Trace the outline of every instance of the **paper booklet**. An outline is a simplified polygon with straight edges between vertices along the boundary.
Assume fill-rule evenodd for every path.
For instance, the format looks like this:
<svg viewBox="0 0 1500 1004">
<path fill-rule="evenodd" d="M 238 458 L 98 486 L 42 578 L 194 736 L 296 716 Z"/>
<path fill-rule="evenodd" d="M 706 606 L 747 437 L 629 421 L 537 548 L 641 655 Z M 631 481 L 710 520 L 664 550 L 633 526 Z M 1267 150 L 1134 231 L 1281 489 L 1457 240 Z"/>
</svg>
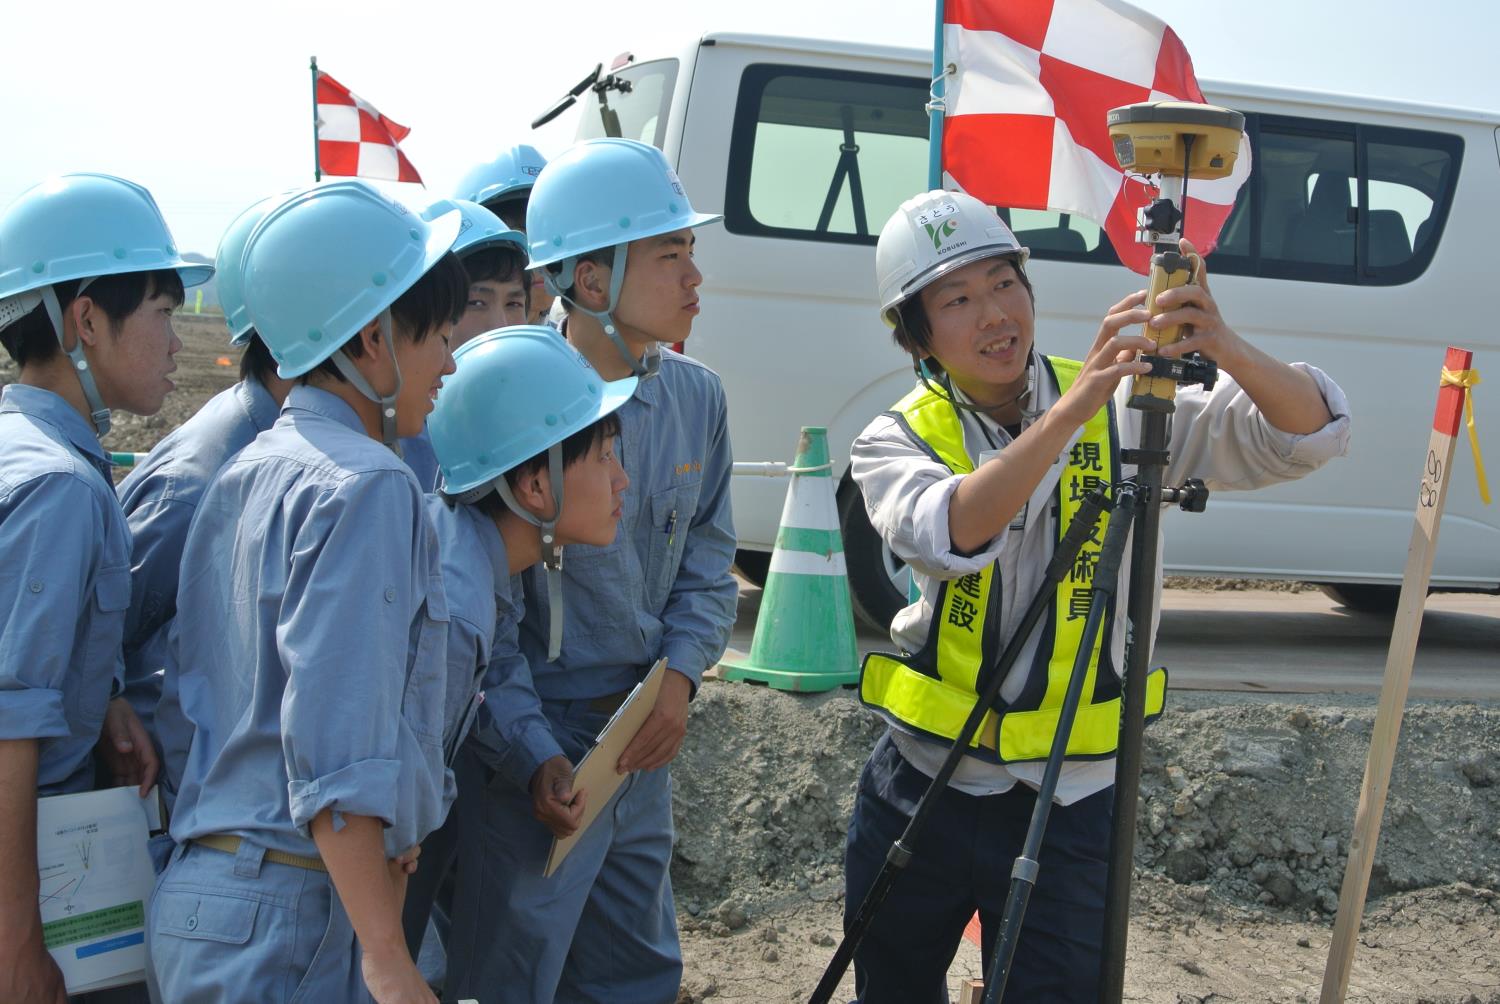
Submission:
<svg viewBox="0 0 1500 1004">
<path fill-rule="evenodd" d="M 146 844 L 151 830 L 160 828 L 159 804 L 154 791 L 143 800 L 134 786 L 40 798 L 37 809 L 37 856 L 39 875 L 39 906 L 45 945 L 61 970 L 69 995 L 144 981 L 147 962 L 145 947 L 145 909 L 156 878 Z"/>
<path fill-rule="evenodd" d="M 587 803 L 579 828 L 569 837 L 554 840 L 544 871 L 544 877 L 551 876 L 629 775 L 617 774 L 616 767 L 620 756 L 634 738 L 655 705 L 666 666 L 665 658 L 657 661 L 645 678 L 635 687 L 598 736 L 595 744 L 575 767 L 573 786 L 575 791 L 582 789 L 587 792 Z"/>
</svg>

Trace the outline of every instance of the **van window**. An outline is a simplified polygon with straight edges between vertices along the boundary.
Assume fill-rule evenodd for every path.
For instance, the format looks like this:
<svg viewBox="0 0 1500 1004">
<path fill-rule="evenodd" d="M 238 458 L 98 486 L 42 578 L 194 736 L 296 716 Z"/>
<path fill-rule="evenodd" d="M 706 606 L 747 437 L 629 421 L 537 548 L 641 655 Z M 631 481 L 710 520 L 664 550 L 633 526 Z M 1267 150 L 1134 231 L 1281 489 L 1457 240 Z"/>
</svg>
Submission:
<svg viewBox="0 0 1500 1004">
<path fill-rule="evenodd" d="M 1451 204 L 1462 153 L 1462 140 L 1455 135 L 1278 116 L 1247 115 L 1254 151 L 1252 180 L 1242 187 L 1213 259 L 1216 272 L 1345 284 L 1394 285 L 1414 280 L 1430 264 Z"/>
<path fill-rule="evenodd" d="M 669 109 L 678 68 L 678 60 L 662 59 L 629 66 L 611 73 L 618 83 L 601 90 L 589 90 L 580 100 L 582 111 L 576 136 L 579 140 L 604 137 L 627 138 L 661 147 L 664 141 Z"/>
<path fill-rule="evenodd" d="M 742 75 L 732 133 L 725 207 L 725 226 L 734 233 L 875 245 L 881 227 L 900 203 L 925 189 L 928 141 L 926 86 L 920 79 L 754 63 Z"/>
</svg>

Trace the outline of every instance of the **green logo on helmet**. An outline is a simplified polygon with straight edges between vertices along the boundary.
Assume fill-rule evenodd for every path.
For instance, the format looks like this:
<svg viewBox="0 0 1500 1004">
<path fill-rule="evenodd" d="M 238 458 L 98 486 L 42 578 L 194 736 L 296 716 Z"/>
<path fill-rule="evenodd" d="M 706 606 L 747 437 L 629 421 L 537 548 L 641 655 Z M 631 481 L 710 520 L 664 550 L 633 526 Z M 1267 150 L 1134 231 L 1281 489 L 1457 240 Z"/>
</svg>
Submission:
<svg viewBox="0 0 1500 1004">
<path fill-rule="evenodd" d="M 953 234 L 958 228 L 957 222 L 953 220 L 946 220 L 939 224 L 924 224 L 927 234 L 932 241 L 935 250 L 939 249 L 942 242 Z"/>
</svg>

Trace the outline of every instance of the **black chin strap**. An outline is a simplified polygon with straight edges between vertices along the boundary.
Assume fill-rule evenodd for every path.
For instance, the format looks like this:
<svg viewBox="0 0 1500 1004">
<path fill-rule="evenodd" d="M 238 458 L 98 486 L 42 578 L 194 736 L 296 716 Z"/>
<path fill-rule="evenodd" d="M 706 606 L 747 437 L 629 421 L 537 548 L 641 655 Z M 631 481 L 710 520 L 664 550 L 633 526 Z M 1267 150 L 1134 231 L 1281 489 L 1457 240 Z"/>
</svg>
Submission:
<svg viewBox="0 0 1500 1004">
<path fill-rule="evenodd" d="M 1024 389 L 1016 396 L 1008 401 L 992 406 L 981 406 L 960 400 L 946 371 L 937 378 L 942 387 L 934 384 L 926 366 L 922 360 L 913 354 L 914 369 L 918 378 L 931 393 L 945 400 L 955 409 L 993 418 L 991 413 L 1026 400 L 1033 395 L 1035 378 L 1034 353 L 1028 355 Z M 1022 407 L 1023 418 L 1037 414 Z"/>
</svg>

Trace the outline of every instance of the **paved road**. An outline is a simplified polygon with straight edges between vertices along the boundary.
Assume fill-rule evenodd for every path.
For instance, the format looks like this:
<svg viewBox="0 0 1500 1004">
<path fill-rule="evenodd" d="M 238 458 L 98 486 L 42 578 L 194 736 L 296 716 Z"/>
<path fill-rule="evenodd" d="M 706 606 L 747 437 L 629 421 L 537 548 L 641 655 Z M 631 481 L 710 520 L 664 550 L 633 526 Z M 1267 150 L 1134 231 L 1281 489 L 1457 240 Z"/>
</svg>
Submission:
<svg viewBox="0 0 1500 1004">
<path fill-rule="evenodd" d="M 1174 689 L 1287 693 L 1379 693 L 1390 636 L 1391 620 L 1347 611 L 1319 592 L 1291 593 L 1266 590 L 1205 591 L 1165 590 L 1156 661 L 1168 665 Z M 1410 690 L 1411 697 L 1465 700 L 1500 700 L 1500 597 L 1468 594 L 1439 594 L 1429 596 Z M 732 649 L 749 652 L 761 591 L 742 582 L 739 619 L 730 643 Z M 860 654 L 888 645 L 887 638 L 863 627 L 856 638 Z"/>
</svg>

